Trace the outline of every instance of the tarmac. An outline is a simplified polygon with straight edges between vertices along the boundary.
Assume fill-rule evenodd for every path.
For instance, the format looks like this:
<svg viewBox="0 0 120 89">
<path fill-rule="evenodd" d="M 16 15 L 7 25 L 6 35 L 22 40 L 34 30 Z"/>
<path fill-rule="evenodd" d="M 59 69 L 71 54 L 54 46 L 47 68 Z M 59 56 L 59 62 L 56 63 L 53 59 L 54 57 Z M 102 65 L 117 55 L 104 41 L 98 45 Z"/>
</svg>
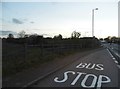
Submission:
<svg viewBox="0 0 120 89">
<path fill-rule="evenodd" d="M 17 74 L 7 78 L 3 78 L 2 81 L 2 88 L 5 89 L 3 88 L 7 88 L 11 87 L 9 88 L 15 87 L 13 88 L 18 88 L 22 89 L 28 87 L 33 84 L 34 84 L 38 81 L 39 81 L 49 75 L 63 68 L 68 65 L 69 65 L 74 62 L 78 59 L 90 54 L 98 50 L 102 49 L 103 48 L 98 48 L 98 49 L 83 51 L 78 53 L 72 54 L 63 58 L 62 59 L 58 58 L 52 61 L 50 61 L 46 63 L 42 64 L 37 68 L 33 68 L 26 70 L 22 72 L 17 73 Z"/>
</svg>

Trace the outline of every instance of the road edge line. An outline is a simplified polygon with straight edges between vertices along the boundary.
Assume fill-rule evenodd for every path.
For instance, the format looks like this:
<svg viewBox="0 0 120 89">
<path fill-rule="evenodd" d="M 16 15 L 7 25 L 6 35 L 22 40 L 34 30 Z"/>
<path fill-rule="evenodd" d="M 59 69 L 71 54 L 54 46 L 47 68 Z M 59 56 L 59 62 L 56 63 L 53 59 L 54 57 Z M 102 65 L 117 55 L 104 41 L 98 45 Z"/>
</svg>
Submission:
<svg viewBox="0 0 120 89">
<path fill-rule="evenodd" d="M 110 51 L 111 50 L 107 48 L 108 53 L 109 53 L 113 60 L 117 65 L 118 69 L 120 69 L 120 65 L 119 65 L 117 60 L 116 59 Z M 115 55 L 117 56 L 116 53 Z M 118 57 L 119 57 L 119 56 L 118 55 Z"/>
</svg>

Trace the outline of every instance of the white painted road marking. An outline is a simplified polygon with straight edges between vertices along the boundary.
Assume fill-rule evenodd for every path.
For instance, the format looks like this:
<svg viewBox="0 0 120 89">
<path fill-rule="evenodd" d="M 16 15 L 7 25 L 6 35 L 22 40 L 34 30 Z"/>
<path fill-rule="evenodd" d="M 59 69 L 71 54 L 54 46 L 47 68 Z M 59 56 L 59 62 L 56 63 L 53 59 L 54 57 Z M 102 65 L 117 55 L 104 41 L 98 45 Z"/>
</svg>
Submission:
<svg viewBox="0 0 120 89">
<path fill-rule="evenodd" d="M 104 70 L 103 65 L 104 64 L 98 64 L 86 63 L 81 63 L 77 65 L 76 68 L 82 68 L 91 69 L 100 70 Z"/>
<path fill-rule="evenodd" d="M 111 82 L 111 79 L 107 76 L 103 75 L 99 75 L 97 78 L 97 76 L 93 74 L 89 74 L 80 72 L 77 72 L 78 76 L 77 74 L 76 78 L 72 81 L 71 85 L 75 85 L 79 78 L 80 80 L 81 76 L 81 75 L 85 75 L 85 76 L 82 81 L 81 84 L 82 87 L 87 88 L 95 88 L 96 86 L 96 84 L 99 89 L 101 89 L 99 88 L 103 85 L 102 84 Z M 72 73 L 74 76 L 75 72 L 73 71 L 66 71 L 68 72 L 64 72 L 64 79 L 60 80 L 59 81 L 57 76 L 54 80 L 54 81 L 58 83 L 62 83 L 67 81 L 68 77 L 68 73 Z M 87 83 L 87 79 L 88 81 L 89 77 L 93 77 L 93 79 L 91 85 L 86 85 Z M 104 82 L 103 79 L 103 78 L 105 78 Z M 97 80 L 98 80 L 98 81 L 97 82 Z"/>
<path fill-rule="evenodd" d="M 58 80 L 58 77 L 55 78 L 54 81 L 57 82 L 61 83 L 67 81 L 68 77 L 68 75 L 66 74 L 70 73 L 75 74 L 75 72 L 73 71 L 68 71 L 64 73 L 64 79 L 62 80 Z"/>
<path fill-rule="evenodd" d="M 114 61 L 114 62 L 118 64 L 118 61 Z"/>
<path fill-rule="evenodd" d="M 80 72 L 68 71 L 66 72 L 64 72 L 64 78 L 61 80 L 60 81 L 58 77 L 53 78 L 55 79 L 53 80 L 58 83 L 63 83 L 67 81 L 69 77 L 70 79 L 71 77 L 69 76 L 73 76 L 74 74 L 74 77 L 76 73 L 77 75 L 73 81 L 71 81 L 70 85 L 72 85 L 72 86 L 76 84 L 80 78 L 81 79 L 82 79 L 80 84 L 79 82 L 80 86 L 81 86 L 85 88 L 93 88 L 97 87 L 97 89 L 101 89 L 102 84 L 105 84 L 111 82 L 111 79 L 107 76 L 103 75 L 99 75 L 97 76 L 94 74 L 89 74 Z M 104 70 L 104 68 L 103 64 L 99 64 L 85 63 L 79 63 L 76 67 L 77 69 L 82 68 L 80 69 L 85 68 L 90 70 L 91 69 L 100 70 L 98 71 Z M 108 49 L 107 49 L 110 55 L 114 61 L 114 62 L 118 63 L 115 59 L 114 57 Z M 86 84 L 90 81 L 88 80 L 91 79 L 92 77 L 92 80 L 89 80 L 91 81 L 89 85 Z M 69 73 L 73 75 L 68 75 Z M 83 75 L 84 75 L 84 77 L 80 77 Z"/>
<path fill-rule="evenodd" d="M 106 83 L 111 82 L 111 79 L 108 77 L 103 75 L 99 75 L 97 86 L 99 89 L 102 85 L 102 83 Z M 104 78 L 106 78 L 106 81 L 101 80 Z"/>
<path fill-rule="evenodd" d="M 112 57 L 113 60 L 116 60 L 114 59 L 116 58 Z"/>
<path fill-rule="evenodd" d="M 97 76 L 96 76 L 92 74 L 87 74 L 84 79 L 83 79 L 81 83 L 82 87 L 89 88 L 94 88 L 96 84 L 97 80 Z M 85 85 L 87 80 L 89 77 L 93 77 L 93 80 L 90 86 L 87 86 Z"/>
<path fill-rule="evenodd" d="M 107 48 L 107 50 L 112 58 L 113 58 L 113 56 L 109 50 Z"/>
<path fill-rule="evenodd" d="M 113 58 L 113 56 L 109 50 L 107 48 L 107 50 L 116 64 L 118 64 L 118 62 L 114 56 Z M 118 66 L 118 68 L 119 68 L 119 67 Z"/>
<path fill-rule="evenodd" d="M 71 84 L 71 85 L 75 85 L 75 84 L 78 80 L 82 74 L 87 74 L 85 73 L 76 72 L 78 73 L 78 75 L 73 81 Z"/>
</svg>

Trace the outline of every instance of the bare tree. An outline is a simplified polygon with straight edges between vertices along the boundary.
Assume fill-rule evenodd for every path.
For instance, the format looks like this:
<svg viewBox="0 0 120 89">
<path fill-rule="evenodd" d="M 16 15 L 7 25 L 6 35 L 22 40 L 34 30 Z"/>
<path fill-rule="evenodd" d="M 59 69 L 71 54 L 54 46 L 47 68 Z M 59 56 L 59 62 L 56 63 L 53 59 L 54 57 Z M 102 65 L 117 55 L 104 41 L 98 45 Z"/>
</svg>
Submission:
<svg viewBox="0 0 120 89">
<path fill-rule="evenodd" d="M 23 30 L 19 32 L 18 35 L 19 38 L 24 38 L 25 37 L 25 33 L 27 33 Z"/>
</svg>

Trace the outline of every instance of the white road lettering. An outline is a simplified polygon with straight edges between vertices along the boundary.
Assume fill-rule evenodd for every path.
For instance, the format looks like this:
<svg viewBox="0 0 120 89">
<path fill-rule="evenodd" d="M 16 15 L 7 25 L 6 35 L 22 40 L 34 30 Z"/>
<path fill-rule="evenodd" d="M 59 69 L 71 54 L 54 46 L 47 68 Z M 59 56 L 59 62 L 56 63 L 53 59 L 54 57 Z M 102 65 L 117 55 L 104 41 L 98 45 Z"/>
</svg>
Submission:
<svg viewBox="0 0 120 89">
<path fill-rule="evenodd" d="M 98 82 L 97 83 L 97 87 L 101 87 L 102 83 L 106 83 L 111 82 L 111 79 L 108 77 L 103 75 L 99 75 Z M 106 78 L 106 81 L 104 81 L 101 79 Z"/>
<path fill-rule="evenodd" d="M 78 73 L 78 75 L 73 81 L 71 84 L 71 85 L 75 85 L 75 84 L 81 76 L 83 74 L 87 74 L 85 73 L 76 72 Z"/>
<path fill-rule="evenodd" d="M 92 74 L 88 74 L 80 72 L 77 72 L 77 75 L 78 74 L 75 78 L 71 83 L 71 85 L 75 85 L 81 77 L 82 75 L 86 75 L 85 76 L 80 84 L 81 84 L 82 87 L 87 88 L 95 88 L 95 85 L 98 89 L 99 88 L 103 85 L 102 84 L 111 82 L 111 79 L 108 77 L 104 75 L 100 75 L 97 77 L 96 75 Z M 70 74 L 68 78 L 68 75 L 69 73 L 75 75 L 76 73 L 73 71 L 68 71 L 64 73 L 64 79 L 60 80 L 59 80 L 57 76 L 54 80 L 54 81 L 60 83 L 66 82 L 68 79 L 69 77 L 70 79 Z M 90 76 L 91 77 L 94 79 L 92 80 L 90 85 L 85 85 L 90 81 L 86 81 L 89 80 Z M 103 80 L 104 77 L 106 80 Z M 97 82 L 97 80 L 98 80 L 98 81 Z"/>
<path fill-rule="evenodd" d="M 66 74 L 70 73 L 75 74 L 75 72 L 73 71 L 68 71 L 64 73 L 64 79 L 62 80 L 58 80 L 58 77 L 55 78 L 54 81 L 57 82 L 61 83 L 66 81 L 68 79 L 68 75 Z"/>
<path fill-rule="evenodd" d="M 86 67 L 88 69 L 93 69 L 95 66 L 95 64 L 92 65 L 92 67 L 90 62 Z M 91 67 L 90 68 L 90 66 L 91 66 Z"/>
<path fill-rule="evenodd" d="M 82 87 L 89 88 L 94 88 L 97 80 L 97 77 L 95 75 L 91 74 L 87 74 L 83 80 L 82 79 L 81 85 Z M 89 86 L 84 85 L 86 84 L 86 81 L 89 77 L 93 77 L 93 80 L 91 85 Z"/>
<path fill-rule="evenodd" d="M 85 65 L 86 67 L 87 63 L 81 63 L 77 66 L 75 67 L 78 68 L 85 68 Z"/>
<path fill-rule="evenodd" d="M 94 69 L 98 70 L 104 70 L 103 65 L 104 64 L 97 64 L 96 67 L 99 67 Z"/>
<path fill-rule="evenodd" d="M 100 70 L 98 71 L 103 70 L 104 70 L 103 65 L 104 64 L 98 64 L 86 63 L 80 63 L 80 64 L 75 67 L 78 68 L 82 68 L 91 69 Z"/>
</svg>

